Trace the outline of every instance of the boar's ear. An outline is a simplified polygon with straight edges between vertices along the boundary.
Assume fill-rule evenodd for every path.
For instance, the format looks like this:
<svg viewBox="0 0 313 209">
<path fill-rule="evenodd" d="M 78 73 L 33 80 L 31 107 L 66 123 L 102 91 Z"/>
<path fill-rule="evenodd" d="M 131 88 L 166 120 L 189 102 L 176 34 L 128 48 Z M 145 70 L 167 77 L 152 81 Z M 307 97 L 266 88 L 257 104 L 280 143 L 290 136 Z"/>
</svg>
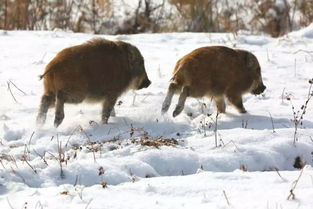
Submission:
<svg viewBox="0 0 313 209">
<path fill-rule="evenodd" d="M 245 55 L 245 62 L 248 69 L 252 69 L 255 68 L 256 62 L 256 58 L 252 53 L 248 52 L 246 52 Z"/>
<path fill-rule="evenodd" d="M 129 69 L 132 73 L 132 75 L 136 76 L 141 75 L 142 72 L 140 66 L 141 60 L 143 60 L 143 58 L 139 50 L 134 46 L 128 43 L 126 51 L 128 63 L 128 67 Z"/>
<path fill-rule="evenodd" d="M 133 66 L 135 63 L 134 64 L 135 58 L 135 50 L 133 46 L 129 44 L 127 44 L 126 47 L 126 53 L 128 65 L 129 70 L 132 71 L 133 71 Z"/>
</svg>

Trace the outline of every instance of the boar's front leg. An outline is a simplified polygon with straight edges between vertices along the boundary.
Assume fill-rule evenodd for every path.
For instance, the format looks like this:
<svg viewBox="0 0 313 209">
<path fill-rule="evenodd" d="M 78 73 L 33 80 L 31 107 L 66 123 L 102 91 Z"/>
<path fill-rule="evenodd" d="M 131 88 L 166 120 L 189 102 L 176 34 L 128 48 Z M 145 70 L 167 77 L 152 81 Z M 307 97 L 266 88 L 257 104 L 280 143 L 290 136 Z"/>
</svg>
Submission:
<svg viewBox="0 0 313 209">
<path fill-rule="evenodd" d="M 112 97 L 107 97 L 103 102 L 102 108 L 102 112 L 101 123 L 103 124 L 107 124 L 111 113 L 113 112 L 111 111 L 114 111 L 113 114 L 115 114 L 114 108 L 115 102 L 116 104 L 117 96 L 110 96 Z"/>
<path fill-rule="evenodd" d="M 226 107 L 224 99 L 224 96 L 216 96 L 218 97 L 214 97 L 214 99 L 217 109 L 219 113 L 225 113 Z"/>
<path fill-rule="evenodd" d="M 184 106 L 186 99 L 189 95 L 189 87 L 183 87 L 183 90 L 181 94 L 180 95 L 178 103 L 173 113 L 173 117 L 175 117 L 181 113 L 184 108 Z"/>
<path fill-rule="evenodd" d="M 234 105 L 238 110 L 241 113 L 245 113 L 247 112 L 243 105 L 242 98 L 243 97 L 239 94 L 233 93 L 234 92 L 229 92 L 228 94 L 227 92 L 227 97 L 230 103 Z"/>
<path fill-rule="evenodd" d="M 62 122 L 64 118 L 64 108 L 65 96 L 63 91 L 58 91 L 56 95 L 56 104 L 55 115 L 54 126 L 57 128 Z"/>
<path fill-rule="evenodd" d="M 45 123 L 47 112 L 50 106 L 52 106 L 55 101 L 55 96 L 53 95 L 43 95 L 41 99 L 40 107 L 39 110 L 36 122 L 38 126 L 39 125 L 43 125 Z"/>
</svg>

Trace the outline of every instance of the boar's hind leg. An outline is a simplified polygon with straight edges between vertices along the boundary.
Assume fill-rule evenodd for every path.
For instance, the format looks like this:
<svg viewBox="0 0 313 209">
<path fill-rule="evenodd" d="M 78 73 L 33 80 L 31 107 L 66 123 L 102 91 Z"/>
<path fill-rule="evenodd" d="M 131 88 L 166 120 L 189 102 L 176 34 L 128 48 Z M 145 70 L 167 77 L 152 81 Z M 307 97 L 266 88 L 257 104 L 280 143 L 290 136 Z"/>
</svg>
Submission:
<svg viewBox="0 0 313 209">
<path fill-rule="evenodd" d="M 222 96 L 218 97 L 214 97 L 214 99 L 217 109 L 219 113 L 225 113 L 226 107 L 224 99 L 224 97 Z"/>
<path fill-rule="evenodd" d="M 62 91 L 58 91 L 56 95 L 56 104 L 55 115 L 54 126 L 57 127 L 61 124 L 64 118 L 64 107 L 65 97 L 63 92 Z"/>
<path fill-rule="evenodd" d="M 245 113 L 247 112 L 244 107 L 243 104 L 241 95 L 233 94 L 228 94 L 227 97 L 230 103 L 234 105 L 238 110 L 241 113 Z"/>
<path fill-rule="evenodd" d="M 178 103 L 173 113 L 173 117 L 175 117 L 181 113 L 184 108 L 184 106 L 186 99 L 189 95 L 189 87 L 183 87 L 183 90 L 181 94 L 180 95 Z"/>
<path fill-rule="evenodd" d="M 102 119 L 101 123 L 103 124 L 107 124 L 108 122 L 108 120 L 113 111 L 113 114 L 115 114 L 114 108 L 115 102 L 116 104 L 117 97 L 109 97 L 111 98 L 106 98 L 103 103 L 102 110 L 102 116 L 101 121 Z"/>
<path fill-rule="evenodd" d="M 39 110 L 38 115 L 36 121 L 37 125 L 43 125 L 45 122 L 48 109 L 55 101 L 55 96 L 53 95 L 51 96 L 43 95 L 41 99 L 41 101 Z"/>
<path fill-rule="evenodd" d="M 171 104 L 171 103 L 173 96 L 175 93 L 179 88 L 178 84 L 174 83 L 171 83 L 169 86 L 167 94 L 162 106 L 162 111 L 161 109 L 162 114 L 166 113 L 168 110 Z"/>
</svg>

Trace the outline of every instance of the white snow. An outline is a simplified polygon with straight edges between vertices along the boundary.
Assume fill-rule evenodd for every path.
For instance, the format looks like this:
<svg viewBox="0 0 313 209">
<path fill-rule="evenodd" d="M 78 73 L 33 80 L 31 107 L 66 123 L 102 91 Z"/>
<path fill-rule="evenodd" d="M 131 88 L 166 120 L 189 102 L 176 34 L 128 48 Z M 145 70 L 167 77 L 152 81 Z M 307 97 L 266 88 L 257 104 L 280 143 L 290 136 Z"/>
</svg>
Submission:
<svg viewBox="0 0 313 209">
<path fill-rule="evenodd" d="M 313 119 L 312 100 L 308 104 L 308 108 L 297 134 L 298 140 L 294 145 L 294 130 L 292 104 L 297 112 L 307 99 L 310 85 L 308 81 L 312 78 L 313 48 L 312 25 L 305 29 L 287 35 L 278 39 L 273 39 L 266 36 L 254 36 L 244 31 L 235 36 L 231 34 L 185 33 L 102 36 L 111 40 L 121 40 L 129 42 L 137 46 L 144 56 L 147 73 L 152 83 L 150 87 L 139 91 L 125 93 L 119 100 L 123 102 L 116 106 L 117 117 L 110 118 L 108 125 L 99 126 L 101 105 L 65 105 L 65 119 L 58 129 L 53 128 L 54 110 L 49 111 L 46 123 L 41 129 L 36 127 L 35 120 L 42 92 L 42 82 L 38 78 L 47 63 L 63 48 L 84 42 L 96 36 L 89 34 L 79 34 L 57 30 L 52 32 L 0 31 L 0 208 L 117 208 L 234 208 L 239 209 L 290 208 L 313 209 L 313 170 L 312 166 L 313 152 Z M 161 116 L 161 107 L 175 63 L 181 57 L 195 48 L 210 45 L 222 45 L 249 50 L 257 56 L 262 67 L 263 80 L 268 89 L 260 96 L 247 95 L 243 97 L 248 114 L 240 114 L 231 106 L 227 104 L 227 113 L 217 117 L 217 147 L 215 147 L 215 107 L 208 98 L 196 99 L 188 98 L 183 113 L 173 119 L 171 115 L 177 101 L 176 95 L 168 114 Z M 178 140 L 178 145 L 157 147 L 143 146 L 133 141 L 145 136 L 154 139 L 161 138 Z M 295 200 L 286 200 L 301 171 L 292 166 L 297 156 L 307 163 L 294 190 Z M 132 136 L 131 126 L 135 130 Z M 239 169 L 246 168 L 246 172 Z"/>
</svg>

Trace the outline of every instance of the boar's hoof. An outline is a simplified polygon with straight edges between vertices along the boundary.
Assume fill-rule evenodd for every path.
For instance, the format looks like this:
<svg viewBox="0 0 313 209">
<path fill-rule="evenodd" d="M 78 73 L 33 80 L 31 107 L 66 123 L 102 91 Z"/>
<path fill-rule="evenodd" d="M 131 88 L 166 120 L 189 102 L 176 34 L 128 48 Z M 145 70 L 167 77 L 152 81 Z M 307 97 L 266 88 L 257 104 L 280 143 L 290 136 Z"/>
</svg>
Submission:
<svg viewBox="0 0 313 209">
<path fill-rule="evenodd" d="M 170 106 L 170 103 L 163 103 L 163 104 L 161 112 L 163 114 L 167 112 Z"/>
<path fill-rule="evenodd" d="M 239 112 L 243 114 L 248 112 L 244 109 L 239 109 Z"/>
<path fill-rule="evenodd" d="M 102 125 L 108 124 L 108 118 L 104 118 L 106 119 L 102 119 L 100 123 Z"/>
<path fill-rule="evenodd" d="M 45 123 L 46 117 L 43 115 L 38 115 L 37 120 L 36 118 L 36 122 L 37 126 L 41 126 Z"/>
<path fill-rule="evenodd" d="M 56 114 L 54 122 L 54 127 L 57 128 L 62 122 L 64 118 L 64 114 Z"/>
<path fill-rule="evenodd" d="M 176 107 L 173 113 L 173 117 L 175 117 L 181 113 L 184 108 L 183 106 L 176 106 Z"/>
</svg>

